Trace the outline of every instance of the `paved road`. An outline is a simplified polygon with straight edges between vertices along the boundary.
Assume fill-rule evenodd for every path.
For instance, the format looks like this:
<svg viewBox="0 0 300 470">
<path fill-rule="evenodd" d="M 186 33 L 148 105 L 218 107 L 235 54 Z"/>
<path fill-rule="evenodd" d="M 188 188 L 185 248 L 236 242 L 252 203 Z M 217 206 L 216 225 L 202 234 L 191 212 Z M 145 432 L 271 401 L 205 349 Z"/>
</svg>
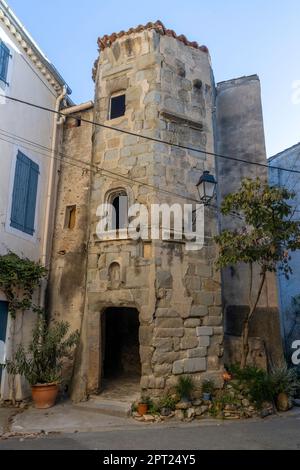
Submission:
<svg viewBox="0 0 300 470">
<path fill-rule="evenodd" d="M 182 449 L 186 450 L 245 449 L 257 450 L 264 449 L 300 449 L 300 412 L 292 416 L 270 418 L 265 420 L 237 422 L 211 423 L 172 424 L 142 426 L 138 429 L 106 429 L 100 432 L 49 435 L 32 440 L 28 439 L 13 439 L 0 441 L 0 450 L 8 449 L 17 450 L 89 450 L 133 450 L 167 450 Z"/>
</svg>

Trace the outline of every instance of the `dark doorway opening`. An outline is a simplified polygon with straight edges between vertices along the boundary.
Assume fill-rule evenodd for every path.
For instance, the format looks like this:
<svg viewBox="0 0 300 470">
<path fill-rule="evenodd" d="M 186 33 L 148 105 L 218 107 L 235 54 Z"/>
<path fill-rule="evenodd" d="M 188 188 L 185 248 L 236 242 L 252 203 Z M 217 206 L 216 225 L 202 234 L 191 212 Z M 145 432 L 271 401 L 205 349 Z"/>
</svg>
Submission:
<svg viewBox="0 0 300 470">
<path fill-rule="evenodd" d="M 141 366 L 139 350 L 139 315 L 137 309 L 127 308 L 109 308 L 104 312 L 102 325 L 103 337 L 103 378 L 107 380 L 124 378 L 135 381 L 141 377 Z"/>
</svg>

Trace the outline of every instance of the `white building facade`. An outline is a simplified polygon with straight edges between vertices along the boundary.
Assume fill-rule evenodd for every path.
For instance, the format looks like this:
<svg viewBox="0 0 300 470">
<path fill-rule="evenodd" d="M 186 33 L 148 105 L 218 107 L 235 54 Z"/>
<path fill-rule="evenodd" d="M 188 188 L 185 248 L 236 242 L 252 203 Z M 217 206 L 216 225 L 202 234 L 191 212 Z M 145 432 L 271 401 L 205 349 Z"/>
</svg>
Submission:
<svg viewBox="0 0 300 470">
<path fill-rule="evenodd" d="M 53 216 L 55 208 L 56 179 L 59 164 L 56 150 L 59 138 L 61 120 L 58 115 L 11 100 L 6 97 L 11 97 L 57 111 L 71 103 L 68 97 L 71 91 L 61 76 L 39 48 L 5 2 L 0 0 L 0 256 L 10 251 L 34 261 L 39 261 L 47 266 L 51 240 Z M 0 292 L 0 363 L 10 356 L 17 344 L 28 341 L 35 319 L 33 313 L 25 312 L 17 316 L 16 321 L 8 317 L 8 306 L 4 294 Z M 0 399 L 5 400 L 10 399 L 10 389 L 7 375 L 4 370 L 0 375 Z M 26 393 L 26 387 L 20 381 L 16 389 L 16 398 L 22 398 Z M 43 304 L 43 292 L 39 292 L 37 301 Z"/>
</svg>

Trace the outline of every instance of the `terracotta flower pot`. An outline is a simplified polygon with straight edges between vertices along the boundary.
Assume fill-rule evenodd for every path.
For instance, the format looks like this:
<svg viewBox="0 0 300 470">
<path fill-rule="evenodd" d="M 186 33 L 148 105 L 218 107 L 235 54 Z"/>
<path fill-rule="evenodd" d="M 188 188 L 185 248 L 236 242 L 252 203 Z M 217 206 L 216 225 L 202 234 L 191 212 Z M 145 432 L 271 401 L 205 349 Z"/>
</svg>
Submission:
<svg viewBox="0 0 300 470">
<path fill-rule="evenodd" d="M 276 404 L 278 411 L 282 411 L 283 412 L 288 411 L 291 407 L 289 396 L 285 393 L 280 393 L 277 397 Z"/>
<path fill-rule="evenodd" d="M 140 403 L 139 405 L 138 403 L 138 411 L 139 415 L 144 416 L 146 413 L 147 415 L 148 410 L 148 406 L 149 405 Z"/>
<path fill-rule="evenodd" d="M 54 383 L 55 384 L 43 384 L 32 386 L 32 397 L 34 402 L 37 409 L 47 409 L 53 407 L 55 403 L 58 393 L 58 384 Z"/>
</svg>

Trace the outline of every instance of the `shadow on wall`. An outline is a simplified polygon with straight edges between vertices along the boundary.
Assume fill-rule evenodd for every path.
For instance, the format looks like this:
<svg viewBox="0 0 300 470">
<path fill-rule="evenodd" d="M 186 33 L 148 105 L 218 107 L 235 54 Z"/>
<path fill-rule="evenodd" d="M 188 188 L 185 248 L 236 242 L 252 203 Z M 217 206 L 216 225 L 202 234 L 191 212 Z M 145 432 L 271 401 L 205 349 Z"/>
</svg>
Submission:
<svg viewBox="0 0 300 470">
<path fill-rule="evenodd" d="M 279 325 L 278 312 L 277 308 L 258 308 L 253 317 L 250 326 L 250 349 L 249 360 L 251 364 L 264 368 L 268 365 L 273 366 L 278 366 L 282 364 L 284 360 L 282 352 L 282 339 Z M 225 353 L 224 360 L 227 365 L 240 362 L 240 348 L 242 328 L 244 319 L 248 310 L 248 306 L 230 306 L 226 308 L 225 319 Z"/>
</svg>

